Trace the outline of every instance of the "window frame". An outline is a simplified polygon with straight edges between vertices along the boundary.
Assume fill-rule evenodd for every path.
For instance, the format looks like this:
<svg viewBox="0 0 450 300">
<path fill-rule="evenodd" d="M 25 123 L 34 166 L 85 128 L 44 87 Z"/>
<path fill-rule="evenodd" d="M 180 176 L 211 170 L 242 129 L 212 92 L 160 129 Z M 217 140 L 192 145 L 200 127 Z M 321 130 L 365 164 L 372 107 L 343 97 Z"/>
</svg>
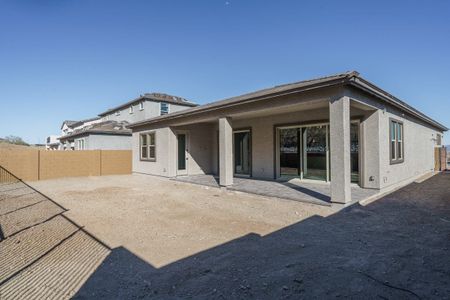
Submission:
<svg viewBox="0 0 450 300">
<path fill-rule="evenodd" d="M 85 150 L 85 139 L 83 138 L 79 139 L 76 140 L 76 144 L 75 146 L 76 150 Z"/>
<path fill-rule="evenodd" d="M 134 113 L 134 109 L 133 105 L 130 105 L 129 110 L 129 114 L 133 114 Z"/>
<path fill-rule="evenodd" d="M 391 165 L 403 163 L 405 159 L 405 144 L 404 125 L 403 121 L 397 119 L 391 118 L 389 120 L 389 156 Z M 393 158 L 393 149 L 395 154 Z M 398 150 L 400 145 L 401 151 Z M 398 138 L 401 134 L 401 139 Z M 394 133 L 394 136 L 391 135 Z M 400 135 L 399 134 L 400 131 Z"/>
<path fill-rule="evenodd" d="M 160 116 L 166 115 L 170 113 L 170 103 L 166 102 L 160 102 Z M 162 112 L 162 108 L 163 104 L 166 105 L 167 105 L 167 112 L 163 114 Z"/>
<path fill-rule="evenodd" d="M 151 131 L 147 132 L 144 132 L 139 134 L 139 150 L 140 160 L 143 161 L 150 161 L 155 162 L 156 160 L 156 131 Z M 143 151 L 142 151 L 145 146 L 146 150 L 146 157 L 143 156 Z M 146 138 L 146 145 L 143 145 L 143 136 L 147 137 Z M 153 157 L 150 157 L 151 150 L 149 149 L 153 148 L 153 153 L 154 153 Z M 153 144 L 150 143 L 151 140 L 150 136 L 153 136 Z"/>
<path fill-rule="evenodd" d="M 120 116 L 120 110 L 118 110 L 115 112 L 115 116 Z"/>
<path fill-rule="evenodd" d="M 139 104 L 139 110 L 142 110 L 140 111 L 144 110 L 144 101 L 141 101 Z"/>
</svg>

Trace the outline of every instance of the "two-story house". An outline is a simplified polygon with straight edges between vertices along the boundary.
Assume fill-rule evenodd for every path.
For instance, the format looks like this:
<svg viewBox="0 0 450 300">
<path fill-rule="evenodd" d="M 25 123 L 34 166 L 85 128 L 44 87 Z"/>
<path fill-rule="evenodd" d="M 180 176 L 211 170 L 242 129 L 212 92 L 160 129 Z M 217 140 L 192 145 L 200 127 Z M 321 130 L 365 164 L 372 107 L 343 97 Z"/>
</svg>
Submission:
<svg viewBox="0 0 450 300">
<path fill-rule="evenodd" d="M 188 108 L 197 106 L 198 105 L 183 98 L 162 93 L 147 93 L 130 101 L 108 110 L 98 115 L 105 121 L 126 121 L 131 123 L 180 111 Z"/>
<path fill-rule="evenodd" d="M 69 121 L 62 125 L 63 134 L 60 138 L 61 143 L 64 145 L 63 149 L 82 150 L 128 150 L 132 148 L 131 143 L 131 130 L 127 128 L 128 124 L 163 115 L 179 111 L 196 106 L 198 105 L 180 97 L 159 93 L 147 93 L 137 98 L 103 112 L 96 118 L 73 123 Z"/>
<path fill-rule="evenodd" d="M 78 133 L 84 131 L 86 128 L 91 127 L 103 121 L 98 117 L 93 117 L 95 118 L 91 118 L 78 121 L 71 121 L 67 120 L 62 123 L 61 128 L 61 135 L 59 138 L 60 143 L 59 150 L 73 150 L 77 149 L 77 137 L 76 139 Z"/>
</svg>

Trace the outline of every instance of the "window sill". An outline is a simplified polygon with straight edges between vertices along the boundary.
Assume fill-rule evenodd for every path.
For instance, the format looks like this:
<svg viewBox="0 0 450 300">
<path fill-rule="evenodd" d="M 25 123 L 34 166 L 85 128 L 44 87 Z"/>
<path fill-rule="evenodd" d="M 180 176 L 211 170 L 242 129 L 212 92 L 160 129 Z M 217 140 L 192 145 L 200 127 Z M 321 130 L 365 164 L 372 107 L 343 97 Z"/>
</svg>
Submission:
<svg viewBox="0 0 450 300">
<path fill-rule="evenodd" d="M 394 165 L 403 163 L 404 161 L 404 159 L 400 160 L 392 160 L 390 161 L 390 165 Z"/>
<path fill-rule="evenodd" d="M 156 159 L 150 159 L 140 158 L 140 161 L 151 162 L 156 162 Z"/>
</svg>

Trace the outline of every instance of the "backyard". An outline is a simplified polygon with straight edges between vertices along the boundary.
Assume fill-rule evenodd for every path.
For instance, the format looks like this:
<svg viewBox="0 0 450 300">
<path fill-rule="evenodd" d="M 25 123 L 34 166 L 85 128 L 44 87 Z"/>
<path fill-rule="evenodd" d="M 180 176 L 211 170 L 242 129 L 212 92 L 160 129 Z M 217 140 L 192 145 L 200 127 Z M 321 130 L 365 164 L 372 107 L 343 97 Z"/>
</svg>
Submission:
<svg viewBox="0 0 450 300">
<path fill-rule="evenodd" d="M 20 182 L 4 184 L 0 186 L 0 299 L 32 298 L 155 298 L 200 298 L 204 299 L 255 298 L 261 299 L 288 298 L 358 297 L 381 298 L 449 298 L 450 292 L 450 203 L 450 174 L 441 173 L 421 183 L 414 183 L 366 206 L 356 204 L 337 212 L 331 207 L 271 198 L 142 175 L 124 175 L 47 180 L 31 183 L 32 187 Z"/>
</svg>

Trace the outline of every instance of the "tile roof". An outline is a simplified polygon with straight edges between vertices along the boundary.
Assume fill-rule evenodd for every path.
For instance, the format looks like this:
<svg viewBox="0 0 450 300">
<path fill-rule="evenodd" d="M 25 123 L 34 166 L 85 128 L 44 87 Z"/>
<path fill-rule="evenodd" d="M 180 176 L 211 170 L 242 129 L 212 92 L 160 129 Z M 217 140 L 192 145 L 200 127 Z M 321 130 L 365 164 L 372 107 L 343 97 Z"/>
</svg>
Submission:
<svg viewBox="0 0 450 300">
<path fill-rule="evenodd" d="M 78 129 L 67 135 L 60 137 L 59 140 L 65 140 L 73 138 L 78 136 L 90 134 L 99 134 L 122 135 L 131 135 L 131 130 L 127 128 L 128 122 L 124 121 L 120 122 L 110 120 L 98 123 L 84 127 L 85 128 Z"/>
<path fill-rule="evenodd" d="M 63 127 L 65 123 L 69 128 L 71 128 L 74 126 L 72 125 L 76 123 L 79 121 L 69 120 L 64 120 L 61 126 L 61 130 Z"/>
</svg>

